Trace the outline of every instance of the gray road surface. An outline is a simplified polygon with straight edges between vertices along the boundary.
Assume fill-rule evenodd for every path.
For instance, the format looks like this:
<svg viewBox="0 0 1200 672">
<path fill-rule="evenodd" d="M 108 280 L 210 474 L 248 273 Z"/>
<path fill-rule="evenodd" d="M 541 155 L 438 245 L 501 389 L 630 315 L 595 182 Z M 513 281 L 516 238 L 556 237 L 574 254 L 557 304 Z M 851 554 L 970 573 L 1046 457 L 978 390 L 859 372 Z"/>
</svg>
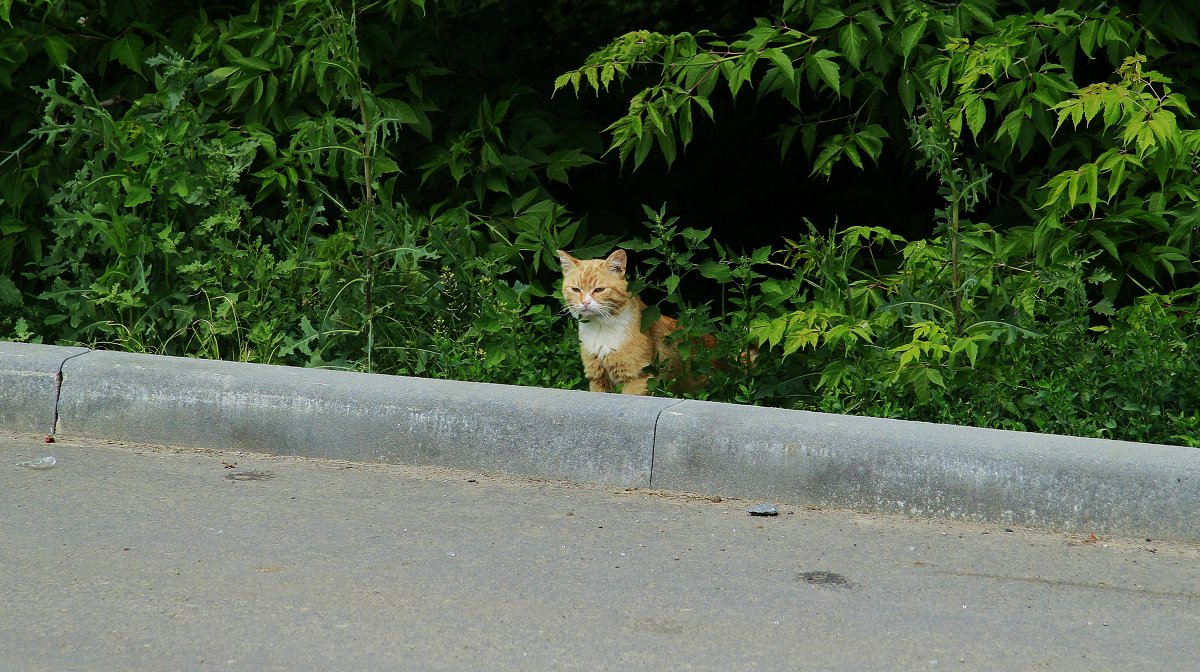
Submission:
<svg viewBox="0 0 1200 672">
<path fill-rule="evenodd" d="M 1200 547 L 1141 539 L 1114 539 L 781 506 L 778 518 L 749 517 L 744 501 L 473 474 L 466 472 L 240 453 L 67 441 L 44 445 L 38 437 L 0 434 L 0 670 L 1032 670 L 1193 669 L 1200 657 Z M 54 454 L 59 464 L 44 472 L 18 466 L 18 461 Z"/>
</svg>

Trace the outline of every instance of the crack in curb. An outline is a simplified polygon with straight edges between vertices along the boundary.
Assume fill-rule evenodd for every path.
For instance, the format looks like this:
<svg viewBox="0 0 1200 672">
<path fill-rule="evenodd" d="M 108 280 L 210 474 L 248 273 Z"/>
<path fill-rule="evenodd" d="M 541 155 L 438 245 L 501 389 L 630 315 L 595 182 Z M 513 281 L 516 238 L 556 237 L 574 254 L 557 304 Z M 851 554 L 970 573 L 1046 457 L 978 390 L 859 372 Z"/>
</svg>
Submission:
<svg viewBox="0 0 1200 672">
<path fill-rule="evenodd" d="M 61 396 L 64 377 L 63 372 L 66 363 L 72 359 L 86 355 L 91 354 L 92 350 L 75 354 L 65 358 L 61 361 L 55 374 L 56 385 L 53 420 L 50 435 L 57 435 L 59 418 L 59 407 Z"/>
<path fill-rule="evenodd" d="M 655 458 L 655 454 L 657 447 L 657 433 L 659 422 L 663 413 L 687 400 L 679 399 L 674 403 L 661 409 L 656 415 L 652 435 L 650 462 L 649 487 L 654 488 Z"/>
</svg>

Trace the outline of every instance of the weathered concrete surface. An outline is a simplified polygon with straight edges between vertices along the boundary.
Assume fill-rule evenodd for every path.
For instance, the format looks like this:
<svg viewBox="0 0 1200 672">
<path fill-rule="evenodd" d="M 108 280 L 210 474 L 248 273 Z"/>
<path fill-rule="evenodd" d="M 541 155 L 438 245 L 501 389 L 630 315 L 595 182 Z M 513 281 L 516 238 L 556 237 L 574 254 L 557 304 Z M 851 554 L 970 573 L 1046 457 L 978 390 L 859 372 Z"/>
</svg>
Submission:
<svg viewBox="0 0 1200 672">
<path fill-rule="evenodd" d="M 591 482 L 641 486 L 649 484 L 654 424 L 660 410 L 674 404 L 675 400 L 610 396 L 601 400 L 589 393 L 109 352 L 96 352 L 66 363 L 59 409 L 60 434 L 150 443 L 479 469 Z"/>
<path fill-rule="evenodd" d="M 69 358 L 89 352 L 86 348 L 14 343 L 0 341 L 0 428 L 16 431 L 49 434 L 54 431 L 55 413 L 59 387 L 59 374 L 62 364 Z"/>
<path fill-rule="evenodd" d="M 117 670 L 329 671 L 334 670 L 621 670 L 1065 671 L 1195 670 L 1200 648 L 1200 547 L 1074 535 L 780 505 L 781 516 L 750 518 L 747 503 L 496 477 L 445 470 L 244 453 L 110 446 L 64 440 L 57 445 L 0 437 L 0 669 L 26 672 Z M 55 469 L 35 472 L 12 464 L 48 453 L 59 457 Z"/>
<path fill-rule="evenodd" d="M 665 410 L 657 426 L 652 486 L 727 494 L 744 497 L 780 498 L 792 502 L 939 517 L 1036 525 L 1057 529 L 1200 540 L 1200 449 L 1047 435 L 688 401 Z"/>
</svg>

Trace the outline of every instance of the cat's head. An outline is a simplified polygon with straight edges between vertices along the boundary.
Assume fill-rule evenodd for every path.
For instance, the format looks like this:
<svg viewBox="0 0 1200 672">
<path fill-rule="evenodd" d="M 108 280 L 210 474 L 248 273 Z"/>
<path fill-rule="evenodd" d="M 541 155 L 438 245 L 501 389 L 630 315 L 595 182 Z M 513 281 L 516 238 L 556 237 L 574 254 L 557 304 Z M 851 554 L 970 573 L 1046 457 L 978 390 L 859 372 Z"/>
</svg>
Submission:
<svg viewBox="0 0 1200 672">
<path fill-rule="evenodd" d="M 627 265 L 627 256 L 624 250 L 618 249 L 604 259 L 579 260 L 561 249 L 558 253 L 563 269 L 562 299 L 567 310 L 576 319 L 602 318 L 617 314 L 628 302 L 629 296 L 625 273 Z"/>
</svg>

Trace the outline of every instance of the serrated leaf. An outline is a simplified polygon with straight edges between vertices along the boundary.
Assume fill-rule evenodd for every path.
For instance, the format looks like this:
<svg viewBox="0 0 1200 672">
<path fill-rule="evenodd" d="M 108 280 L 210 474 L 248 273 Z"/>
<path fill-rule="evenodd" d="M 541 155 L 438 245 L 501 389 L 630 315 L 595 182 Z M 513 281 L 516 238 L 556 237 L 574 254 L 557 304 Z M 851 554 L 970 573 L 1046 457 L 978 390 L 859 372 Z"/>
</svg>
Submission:
<svg viewBox="0 0 1200 672">
<path fill-rule="evenodd" d="M 611 82 L 613 81 L 615 74 L 615 67 L 611 64 L 607 64 L 601 68 L 600 80 L 603 87 L 607 91 Z"/>
<path fill-rule="evenodd" d="M 660 149 L 667 164 L 669 166 L 673 163 L 676 157 L 676 144 L 672 129 L 668 128 L 660 133 L 655 134 L 659 142 Z"/>
<path fill-rule="evenodd" d="M 945 388 L 946 386 L 943 376 L 937 369 L 931 368 L 927 368 L 924 373 L 930 382 L 940 387 Z"/>
<path fill-rule="evenodd" d="M 860 66 L 866 41 L 866 37 L 858 27 L 853 23 L 848 23 L 839 32 L 839 43 L 847 62 L 856 69 Z"/>
<path fill-rule="evenodd" d="M 644 108 L 652 125 L 652 129 L 659 133 L 664 133 L 664 122 L 655 104 L 650 104 Z"/>
<path fill-rule="evenodd" d="M 1097 25 L 1098 21 L 1094 19 L 1085 20 L 1080 28 L 1078 40 L 1080 48 L 1089 60 L 1093 58 L 1093 51 L 1096 44 Z"/>
<path fill-rule="evenodd" d="M 758 56 L 757 52 L 747 52 L 737 59 L 736 63 L 727 73 L 727 77 L 731 95 L 735 97 L 743 84 L 750 80 L 754 65 L 757 61 Z"/>
<path fill-rule="evenodd" d="M 924 19 L 905 28 L 901 34 L 901 56 L 906 64 L 910 54 L 918 42 L 924 35 L 926 24 Z"/>
<path fill-rule="evenodd" d="M 978 6 L 972 0 L 964 0 L 959 6 L 965 9 L 973 17 L 982 24 L 985 28 L 990 30 L 993 26 L 993 19 L 984 9 Z"/>
<path fill-rule="evenodd" d="M 1119 124 L 1124 116 L 1124 110 L 1119 96 L 1115 95 L 1111 95 L 1104 98 L 1104 116 L 1103 120 L 1106 128 L 1111 128 Z"/>
<path fill-rule="evenodd" d="M 841 141 L 843 136 L 837 135 L 823 143 L 823 149 L 817 157 L 813 164 L 812 175 L 830 176 L 832 169 L 834 163 L 842 151 Z"/>
<path fill-rule="evenodd" d="M 682 147 L 686 147 L 690 142 L 693 136 L 692 117 L 690 105 L 686 105 L 679 110 L 676 119 L 676 124 L 680 139 L 680 143 Z"/>
<path fill-rule="evenodd" d="M 151 194 L 150 189 L 142 185 L 130 183 L 128 180 L 122 180 L 124 186 L 127 194 L 123 204 L 124 208 L 131 208 L 151 200 Z"/>
<path fill-rule="evenodd" d="M 978 138 L 986 120 L 986 105 L 983 99 L 976 96 L 968 102 L 964 110 L 964 114 L 969 128 L 973 137 Z"/>
<path fill-rule="evenodd" d="M 860 169 L 863 169 L 863 164 L 857 148 L 855 145 L 847 143 L 848 144 L 843 145 L 842 150 L 847 159 L 856 167 Z"/>
<path fill-rule="evenodd" d="M 794 82 L 795 78 L 794 66 L 790 58 L 780 48 L 770 48 L 762 52 L 783 74 L 788 80 Z"/>
<path fill-rule="evenodd" d="M 1090 237 L 1098 243 L 1115 260 L 1120 261 L 1120 256 L 1117 247 L 1113 241 L 1102 231 L 1098 230 L 1094 230 L 1089 232 Z"/>
<path fill-rule="evenodd" d="M 1098 202 L 1098 181 L 1099 167 L 1094 163 L 1088 163 L 1082 168 L 1086 182 L 1087 190 L 1087 202 L 1090 208 L 1092 215 L 1095 215 Z"/>
<path fill-rule="evenodd" d="M 1078 202 L 1081 186 L 1081 172 L 1075 172 L 1070 175 L 1067 184 L 1068 203 L 1070 207 L 1074 207 Z"/>
<path fill-rule="evenodd" d="M 136 34 L 128 33 L 113 42 L 109 52 L 109 60 L 115 60 L 130 70 L 138 74 L 142 74 L 142 54 L 145 42 Z"/>
<path fill-rule="evenodd" d="M 815 67 L 817 73 L 824 82 L 836 93 L 840 95 L 840 71 L 838 65 L 829 58 L 837 53 L 827 50 L 821 50 L 811 55 L 808 63 Z"/>
<path fill-rule="evenodd" d="M 634 151 L 634 162 L 635 168 L 641 165 L 647 157 L 653 144 L 653 134 L 647 133 L 639 137 L 636 143 Z M 623 148 L 622 151 L 622 158 L 629 151 Z"/>
<path fill-rule="evenodd" d="M 873 44 L 880 47 L 883 43 L 883 36 L 882 27 L 884 20 L 878 16 L 875 12 L 869 9 L 860 11 L 854 16 L 854 20 L 865 29 L 865 31 L 870 37 Z"/>
<path fill-rule="evenodd" d="M 810 27 L 813 32 L 827 29 L 836 25 L 846 18 L 846 14 L 842 10 L 835 8 L 826 8 L 817 14 Z"/>
</svg>

